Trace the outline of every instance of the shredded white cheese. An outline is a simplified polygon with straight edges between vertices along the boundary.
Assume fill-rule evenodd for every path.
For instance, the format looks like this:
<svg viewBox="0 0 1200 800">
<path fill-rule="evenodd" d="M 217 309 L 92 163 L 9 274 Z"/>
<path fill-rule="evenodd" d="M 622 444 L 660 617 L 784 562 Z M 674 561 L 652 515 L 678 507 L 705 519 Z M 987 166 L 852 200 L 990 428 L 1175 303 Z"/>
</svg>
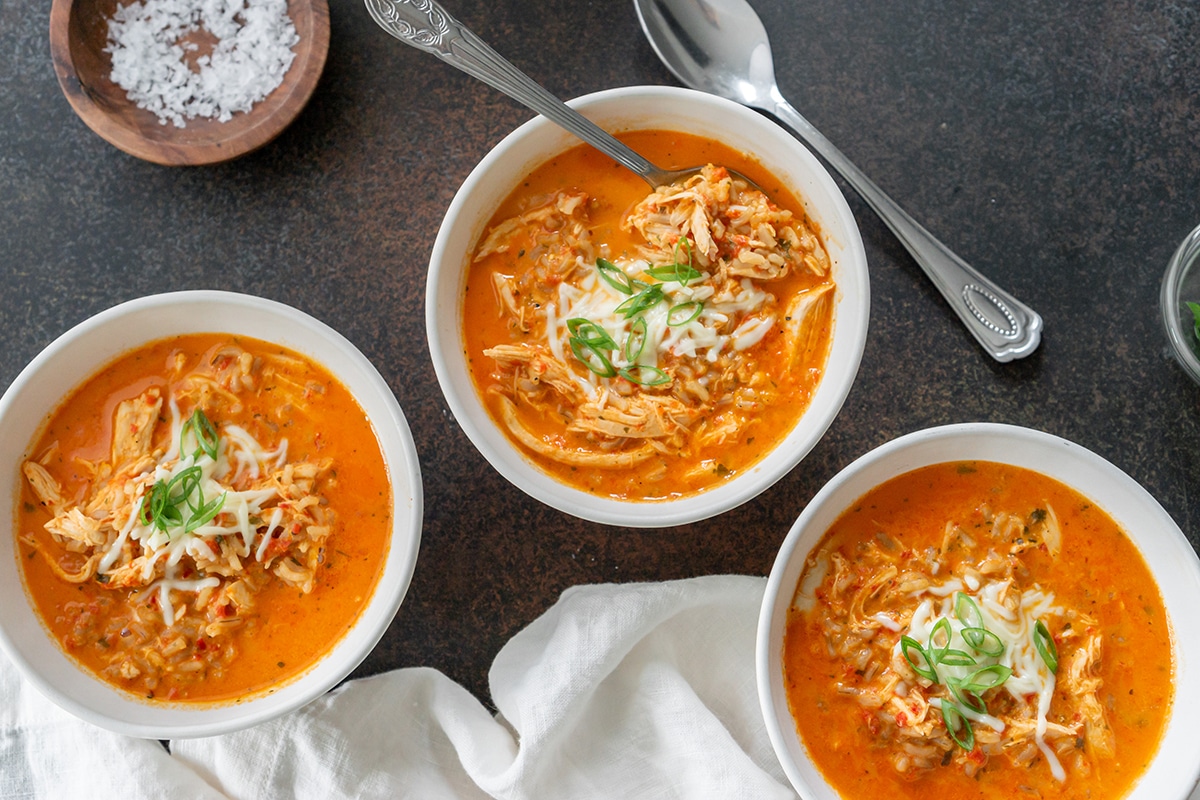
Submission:
<svg viewBox="0 0 1200 800">
<path fill-rule="evenodd" d="M 1008 582 L 984 581 L 975 592 L 966 593 L 978 606 L 984 627 L 996 635 L 1005 647 L 999 657 L 978 655 L 975 664 L 968 666 L 937 664 L 936 671 L 940 679 L 961 680 L 978 668 L 995 664 L 1009 667 L 1013 672 L 1001 686 L 1014 698 L 1022 703 L 1032 696 L 1037 700 L 1037 722 L 1035 741 L 1046 759 L 1055 778 L 1061 782 L 1065 780 L 1065 771 L 1053 750 L 1046 743 L 1047 717 L 1057 681 L 1037 651 L 1034 641 L 1034 630 L 1037 620 L 1062 615 L 1062 609 L 1054 604 L 1053 595 L 1036 588 L 1023 591 L 1019 596 L 1015 611 L 1007 607 L 1001 600 L 1013 590 Z M 961 635 L 964 625 L 954 614 L 954 594 L 965 589 L 961 581 L 953 579 L 939 586 L 930 586 L 914 594 L 927 594 L 912 615 L 907 634 L 923 646 L 928 648 L 934 627 L 943 619 L 947 621 L 952 632 L 949 644 L 951 648 L 968 652 L 972 650 Z M 996 718 L 959 706 L 958 710 L 967 718 L 1003 732 L 1005 723 Z M 894 654 L 902 659 L 900 642 L 895 645 Z"/>
<path fill-rule="evenodd" d="M 182 425 L 177 407 L 173 401 L 169 405 L 172 416 L 172 448 L 165 453 L 144 480 L 130 516 L 100 562 L 100 571 L 106 570 L 115 563 L 128 539 L 140 542 L 145 552 L 140 567 L 143 580 L 151 579 L 160 560 L 165 564 L 165 576 L 150 585 L 147 591 L 157 590 L 165 625 L 171 625 L 176 617 L 169 598 L 170 590 L 197 592 L 220 583 L 215 577 L 198 580 L 177 580 L 174 568 L 186 553 L 194 557 L 211 555 L 210 542 L 218 536 L 235 536 L 241 541 L 236 554 L 244 558 L 252 554 L 260 563 L 265 559 L 267 546 L 283 512 L 276 506 L 258 547 L 254 549 L 257 525 L 250 518 L 261 514 L 264 505 L 279 496 L 274 488 L 238 492 L 227 488 L 243 471 L 257 476 L 264 469 L 282 466 L 286 459 L 287 440 L 283 439 L 277 449 L 268 451 L 244 429 L 230 425 L 224 426 L 218 442 L 216 460 L 205 454 L 178 457 L 181 437 L 190 448 L 195 446 L 194 434 L 180 436 Z M 153 524 L 142 525 L 141 512 L 155 481 L 168 481 L 191 467 L 199 467 L 201 472 L 200 488 L 203 504 L 225 495 L 225 501 L 217 518 L 188 532 L 178 525 L 162 530 Z M 217 524 L 216 520 L 231 517 L 234 524 Z"/>
<path fill-rule="evenodd" d="M 708 274 L 703 274 L 685 285 L 673 281 L 655 282 L 663 288 L 664 300 L 635 316 L 646 323 L 645 343 L 636 360 L 629 360 L 621 350 L 612 351 L 612 363 L 617 369 L 637 365 L 658 367 L 660 357 L 670 353 L 682 358 L 704 356 L 711 364 L 727 346 L 741 351 L 757 344 L 776 322 L 774 315 L 755 316 L 773 297 L 748 279 L 742 279 L 735 294 L 717 295 Z M 615 310 L 630 298 L 600 277 L 594 264 L 576 284 L 564 282 L 559 285 L 557 303 L 549 303 L 545 309 L 547 346 L 557 359 L 564 362 L 570 336 L 568 320 L 582 317 L 598 325 L 618 344 L 625 343 L 634 320 Z M 703 304 L 700 313 L 688 323 L 672 325 L 668 321 L 671 308 L 693 302 Z M 617 258 L 613 263 L 633 280 L 651 266 L 645 261 Z M 731 334 L 723 334 L 718 331 L 735 317 L 745 318 Z M 598 379 L 590 375 L 589 395 L 593 396 Z"/>
</svg>

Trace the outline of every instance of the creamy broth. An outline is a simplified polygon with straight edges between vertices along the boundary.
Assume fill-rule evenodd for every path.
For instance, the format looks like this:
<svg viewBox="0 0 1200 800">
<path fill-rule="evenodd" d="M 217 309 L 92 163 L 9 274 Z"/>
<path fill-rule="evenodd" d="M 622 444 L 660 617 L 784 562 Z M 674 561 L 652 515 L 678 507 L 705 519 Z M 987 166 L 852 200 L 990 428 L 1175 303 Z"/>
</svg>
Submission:
<svg viewBox="0 0 1200 800">
<path fill-rule="evenodd" d="M 310 669 L 353 625 L 374 592 L 388 546 L 392 514 L 388 474 L 372 427 L 353 397 L 326 369 L 287 349 L 244 337 L 202 334 L 163 339 L 124 355 L 87 380 L 52 413 L 27 454 L 17 516 L 18 550 L 27 590 L 44 623 L 68 654 L 100 679 L 151 701 L 234 702 L 287 682 Z"/>
<path fill-rule="evenodd" d="M 1161 594 L 1136 548 L 1102 508 L 1061 483 L 1029 470 L 988 462 L 955 462 L 922 468 L 890 480 L 861 498 L 834 523 L 808 560 L 789 617 L 784 646 L 784 683 L 797 729 L 816 765 L 842 797 L 961 798 L 1053 797 L 1098 800 L 1123 797 L 1149 764 L 1161 739 L 1173 696 L 1172 638 Z"/>
<path fill-rule="evenodd" d="M 808 406 L 824 372 L 832 332 L 835 289 L 829 260 L 814 224 L 804 216 L 802 203 L 754 160 L 714 141 L 670 131 L 641 131 L 621 137 L 658 164 L 716 164 L 742 172 L 764 188 L 765 196 L 715 168 L 690 184 L 650 194 L 641 180 L 590 147 L 576 146 L 533 171 L 496 212 L 473 256 L 464 301 L 464 337 L 475 384 L 495 421 L 536 464 L 562 482 L 608 498 L 654 500 L 693 494 L 744 472 L 789 433 Z"/>
</svg>

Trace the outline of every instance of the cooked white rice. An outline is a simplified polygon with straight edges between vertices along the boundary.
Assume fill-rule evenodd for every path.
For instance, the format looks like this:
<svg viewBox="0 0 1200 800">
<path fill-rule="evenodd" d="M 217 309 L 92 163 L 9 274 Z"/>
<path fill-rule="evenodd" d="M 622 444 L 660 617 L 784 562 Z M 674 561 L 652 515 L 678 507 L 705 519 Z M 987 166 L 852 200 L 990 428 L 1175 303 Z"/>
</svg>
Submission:
<svg viewBox="0 0 1200 800">
<path fill-rule="evenodd" d="M 287 12 L 287 0 L 144 0 L 119 7 L 109 24 L 107 52 L 112 55 L 112 81 L 123 88 L 132 102 L 156 115 L 162 125 L 169 121 L 179 128 L 186 127 L 185 119 L 204 117 L 226 122 L 237 112 L 246 112 L 280 85 L 295 56 L 291 49 L 300 39 Z M 180 39 L 201 29 L 218 39 L 210 54 L 196 58 L 196 72 L 185 62 L 185 51 L 197 51 L 197 46 Z"/>
</svg>

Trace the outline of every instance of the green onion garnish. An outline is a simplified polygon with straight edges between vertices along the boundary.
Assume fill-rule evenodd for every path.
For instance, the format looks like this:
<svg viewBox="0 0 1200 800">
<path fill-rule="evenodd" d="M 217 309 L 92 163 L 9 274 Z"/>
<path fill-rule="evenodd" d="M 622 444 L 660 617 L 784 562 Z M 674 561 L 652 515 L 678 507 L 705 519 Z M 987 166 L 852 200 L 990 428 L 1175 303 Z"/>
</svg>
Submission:
<svg viewBox="0 0 1200 800">
<path fill-rule="evenodd" d="M 575 357 L 594 373 L 602 377 L 613 377 L 618 373 L 607 356 L 602 353 L 598 347 L 591 342 L 573 336 L 568 343 Z M 612 349 L 617 346 L 613 342 L 613 348 L 607 348 Z"/>
<path fill-rule="evenodd" d="M 1012 668 L 999 664 L 992 664 L 975 670 L 959 681 L 960 687 L 979 694 L 1002 685 L 1013 673 Z"/>
<path fill-rule="evenodd" d="M 984 622 L 981 611 L 973 599 L 964 593 L 958 592 L 955 597 L 954 611 L 955 615 L 965 628 L 985 628 Z"/>
<path fill-rule="evenodd" d="M 1046 626 L 1042 621 L 1038 620 L 1035 624 L 1033 636 L 1034 645 L 1042 659 L 1052 674 L 1057 672 L 1058 662 L 1058 654 L 1056 645 Z"/>
<path fill-rule="evenodd" d="M 919 675 L 935 683 L 939 682 L 935 667 L 935 663 L 926 650 L 918 641 L 908 635 L 902 635 L 900 639 L 901 651 L 905 659 L 913 670 Z M 915 652 L 920 658 L 914 658 L 910 651 Z"/>
<path fill-rule="evenodd" d="M 190 532 L 214 518 L 223 507 L 228 493 L 204 503 L 202 485 L 203 474 L 200 466 L 192 466 L 182 471 L 168 481 L 158 480 L 151 489 L 148 500 L 144 501 L 139 512 L 139 521 L 146 526 L 152 525 L 165 532 L 172 528 L 182 527 L 185 533 Z M 184 518 L 184 506 L 190 513 Z"/>
<path fill-rule="evenodd" d="M 636 315 L 652 307 L 663 300 L 665 296 L 660 284 L 655 284 L 649 286 L 616 307 L 615 312 L 621 314 L 627 319 Z"/>
<path fill-rule="evenodd" d="M 979 714 L 987 714 L 986 705 L 981 697 L 981 693 L 975 690 L 972 685 L 968 685 L 963 681 L 948 677 L 946 684 L 958 705 L 971 710 Z M 943 706 L 947 702 L 943 700 Z"/>
<path fill-rule="evenodd" d="M 632 363 L 637 361 L 645 346 L 647 335 L 647 323 L 643 317 L 637 317 L 630 325 L 630 330 L 625 341 L 623 352 L 626 360 Z"/>
<path fill-rule="evenodd" d="M 968 627 L 961 630 L 962 637 L 972 649 L 985 656 L 996 657 L 1002 656 L 1005 649 L 1003 641 L 994 633 L 983 627 Z"/>
<path fill-rule="evenodd" d="M 675 327 L 688 324 L 698 318 L 704 307 L 702 302 L 696 301 L 688 301 L 674 306 L 668 311 L 667 318 L 667 325 Z"/>
<path fill-rule="evenodd" d="M 676 262 L 672 264 L 652 267 L 646 270 L 647 274 L 663 282 L 677 282 L 685 286 L 691 281 L 700 278 L 702 273 L 688 264 Z"/>
<path fill-rule="evenodd" d="M 567 326 L 572 339 L 577 339 L 582 342 L 601 350 L 615 350 L 619 347 L 604 328 L 598 324 L 585 318 L 572 318 L 567 321 Z"/>
<path fill-rule="evenodd" d="M 945 648 L 936 654 L 937 663 L 949 666 L 972 666 L 977 664 L 977 660 L 969 654 L 963 651 L 956 649 Z"/>
<path fill-rule="evenodd" d="M 191 455 L 197 456 L 202 452 L 215 461 L 217 457 L 217 449 L 219 437 L 215 428 L 203 410 L 196 408 L 190 418 L 183 424 L 180 435 L 181 452 L 183 439 L 190 430 L 197 439 L 197 447 Z"/>
<path fill-rule="evenodd" d="M 952 631 L 948 619 L 942 618 L 935 625 L 929 633 L 927 654 L 934 665 L 939 662 L 941 653 L 949 650 L 952 636 Z M 942 639 L 942 644 L 938 644 L 938 639 Z"/>
<path fill-rule="evenodd" d="M 943 718 L 949 735 L 962 749 L 969 751 L 974 750 L 974 735 L 973 730 L 969 722 L 962 713 L 954 704 L 943 701 L 940 705 Z M 958 732 L 960 728 L 965 732 L 961 736 Z"/>
<path fill-rule="evenodd" d="M 634 294 L 634 285 L 630 277 L 622 270 L 610 261 L 598 257 L 596 265 L 602 279 L 620 293 L 630 295 Z"/>
<path fill-rule="evenodd" d="M 619 369 L 620 376 L 633 383 L 645 386 L 655 386 L 670 383 L 672 379 L 662 370 L 652 365 L 636 365 Z"/>
</svg>

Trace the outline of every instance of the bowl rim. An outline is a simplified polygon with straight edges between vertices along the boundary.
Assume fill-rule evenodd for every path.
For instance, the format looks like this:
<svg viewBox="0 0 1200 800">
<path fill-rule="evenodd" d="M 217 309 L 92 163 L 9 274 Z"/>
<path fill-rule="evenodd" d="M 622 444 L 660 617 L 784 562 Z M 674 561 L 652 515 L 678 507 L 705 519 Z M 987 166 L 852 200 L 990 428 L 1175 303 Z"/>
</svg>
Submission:
<svg viewBox="0 0 1200 800">
<path fill-rule="evenodd" d="M 232 160 L 257 150 L 274 140 L 299 116 L 315 92 L 327 59 L 330 42 L 330 24 L 328 0 L 301 0 L 309 6 L 313 25 L 309 46 L 298 52 L 288 71 L 297 70 L 296 79 L 289 86 L 286 75 L 283 83 L 254 107 L 271 101 L 276 107 L 252 125 L 234 131 L 228 136 L 206 142 L 176 142 L 148 139 L 129 127 L 116 121 L 81 78 L 75 66 L 72 49 L 71 22 L 72 11 L 79 0 L 52 0 L 49 19 L 49 41 L 53 68 L 60 88 L 71 107 L 88 128 L 110 144 L 130 155 L 162 166 L 208 166 Z"/>
<path fill-rule="evenodd" d="M 839 798 L 810 761 L 791 717 L 782 683 L 782 629 L 805 559 L 832 523 L 861 496 L 888 479 L 926 465 L 961 460 L 995 461 L 1028 468 L 1060 481 L 1094 501 L 1097 491 L 1078 488 L 1086 480 L 1109 489 L 1100 505 L 1117 522 L 1146 561 L 1163 597 L 1174 639 L 1175 697 L 1155 758 L 1136 782 L 1126 800 L 1185 800 L 1200 782 L 1200 748 L 1192 732 L 1182 729 L 1185 723 L 1181 709 L 1200 706 L 1200 621 L 1178 612 L 1200 605 L 1200 558 L 1174 520 L 1138 482 L 1095 452 L 1064 438 L 1034 429 L 1000 423 L 971 422 L 914 431 L 879 446 L 856 459 L 822 487 L 794 523 L 781 546 L 767 580 L 756 631 L 755 668 L 761 710 L 771 744 L 784 771 L 797 792 L 806 797 Z M 1148 530 L 1153 532 L 1131 536 L 1131 530 Z"/>
<path fill-rule="evenodd" d="M 1200 383 L 1200 360 L 1191 346 L 1188 338 L 1191 332 L 1191 325 L 1185 325 L 1186 318 L 1182 312 L 1182 299 L 1179 295 L 1185 271 L 1189 266 L 1196 268 L 1200 258 L 1200 224 L 1183 239 L 1170 258 L 1162 280 L 1160 292 L 1160 311 L 1165 333 L 1176 360 L 1195 382 Z M 1196 297 L 1195 302 L 1200 302 L 1200 297 Z"/>
<path fill-rule="evenodd" d="M 478 451 L 508 482 L 550 507 L 587 521 L 632 528 L 667 527 L 688 524 L 719 515 L 760 495 L 795 467 L 827 432 L 852 388 L 865 347 L 870 311 L 870 294 L 866 255 L 857 224 L 840 188 L 818 159 L 793 135 L 765 116 L 724 98 L 679 87 L 647 85 L 607 89 L 572 99 L 567 103 L 604 126 L 615 119 L 617 130 L 672 129 L 668 118 L 637 124 L 636 103 L 677 103 L 688 108 L 693 117 L 703 112 L 718 118 L 727 129 L 738 123 L 767 139 L 784 154 L 774 158 L 756 150 L 767 169 L 780 173 L 788 163 L 793 190 L 821 225 L 828 249 L 841 255 L 835 260 L 838 282 L 834 340 L 826 372 L 805 412 L 772 453 L 794 453 L 786 458 L 766 455 L 734 480 L 682 498 L 658 501 L 624 501 L 601 497 L 563 484 L 546 474 L 509 441 L 480 402 L 461 349 L 462 301 L 455 301 L 453 319 L 442 311 L 452 293 L 460 297 L 466 274 L 462 264 L 449 264 L 448 251 L 465 250 L 464 263 L 496 205 L 487 205 L 482 219 L 467 218 L 471 207 L 486 204 L 477 197 L 494 170 L 508 171 L 521 162 L 521 175 L 580 141 L 544 117 L 535 117 L 512 131 L 483 157 L 457 191 L 445 215 L 431 253 L 426 288 L 427 340 L 439 385 L 453 417 Z M 519 183 L 519 175 L 499 190 L 497 204 Z M 519 161 L 533 147 L 539 155 Z M 683 122 L 675 129 L 695 132 Z"/>
<path fill-rule="evenodd" d="M 245 698 L 215 703 L 148 703 L 99 680 L 64 653 L 31 604 L 22 573 L 16 562 L 15 509 L 6 510 L 2 529 L 8 532 L 0 559 L 0 575 L 12 578 L 8 594 L 20 594 L 22 611 L 15 617 L 7 607 L 0 615 L 0 650 L 7 654 L 25 680 L 61 708 L 82 719 L 114 732 L 142 738 L 177 739 L 216 735 L 243 729 L 300 708 L 335 687 L 365 659 L 388 629 L 408 591 L 415 570 L 421 536 L 423 493 L 419 464 L 411 433 L 396 397 L 377 370 L 355 345 L 327 324 L 296 308 L 266 298 L 219 290 L 167 292 L 126 301 L 87 318 L 52 340 L 20 373 L 0 398 L 0 433 L 13 426 L 21 439 L 0 447 L 24 454 L 43 424 L 49 409 L 20 411 L 27 398 L 42 383 L 47 370 L 63 366 L 82 343 L 122 338 L 132 318 L 154 332 L 127 337 L 134 343 L 106 343 L 98 346 L 108 353 L 85 376 L 89 377 L 111 360 L 141 344 L 186 333 L 232 332 L 288 347 L 322 364 L 351 391 L 371 422 L 389 475 L 392 493 L 392 531 L 374 593 L 354 623 L 316 663 L 275 690 L 264 690 Z M 10 494 L 20 484 L 17 466 L 0 466 L 0 482 L 11 477 Z M 195 324 L 180 320 L 179 305 L 206 311 Z M 69 387 L 65 393 L 55 390 L 54 405 L 86 379 L 65 377 L 57 381 Z M 254 319 L 226 330 L 213 319 Z M 338 361 L 312 353 L 313 348 L 337 355 Z M 32 428 L 22 427 L 20 416 L 37 421 Z M 114 710 L 129 711 L 128 717 L 117 716 Z M 49 674 L 70 676 L 65 681 Z"/>
</svg>

